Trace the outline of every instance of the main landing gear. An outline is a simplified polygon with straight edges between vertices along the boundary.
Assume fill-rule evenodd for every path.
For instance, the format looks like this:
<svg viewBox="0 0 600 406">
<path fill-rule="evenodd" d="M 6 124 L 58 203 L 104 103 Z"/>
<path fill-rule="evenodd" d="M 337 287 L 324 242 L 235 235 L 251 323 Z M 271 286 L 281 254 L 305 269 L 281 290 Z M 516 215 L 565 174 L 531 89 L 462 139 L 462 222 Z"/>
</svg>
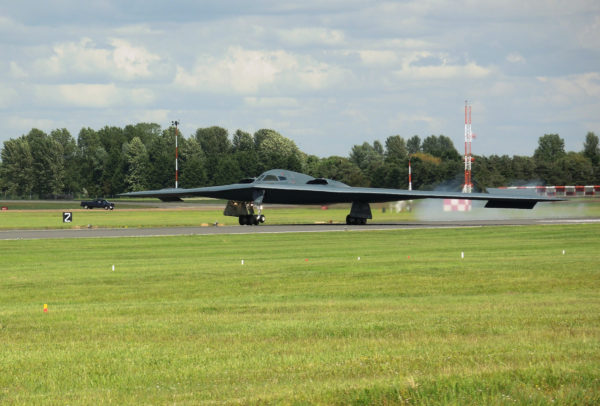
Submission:
<svg viewBox="0 0 600 406">
<path fill-rule="evenodd" d="M 367 219 L 372 219 L 372 215 L 369 203 L 365 202 L 355 201 L 352 205 L 350 214 L 346 216 L 346 225 L 367 225 Z"/>
<path fill-rule="evenodd" d="M 260 223 L 264 223 L 265 221 L 265 216 L 261 214 L 259 215 L 241 215 L 238 217 L 240 226 L 241 225 L 257 225 Z"/>
<path fill-rule="evenodd" d="M 349 225 L 366 225 L 367 223 L 367 218 L 354 217 L 349 215 L 347 215 L 346 220 L 346 224 Z"/>
</svg>

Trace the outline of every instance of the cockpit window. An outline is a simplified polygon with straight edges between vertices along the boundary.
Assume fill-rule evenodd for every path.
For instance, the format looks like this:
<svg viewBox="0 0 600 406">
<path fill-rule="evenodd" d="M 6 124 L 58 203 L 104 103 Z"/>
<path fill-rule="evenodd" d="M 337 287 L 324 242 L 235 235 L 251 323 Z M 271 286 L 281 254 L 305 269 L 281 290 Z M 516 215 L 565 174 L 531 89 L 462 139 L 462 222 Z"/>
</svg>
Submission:
<svg viewBox="0 0 600 406">
<path fill-rule="evenodd" d="M 266 175 L 263 179 L 263 181 L 277 181 L 279 180 L 277 176 L 273 175 Z"/>
<path fill-rule="evenodd" d="M 280 181 L 284 181 L 288 179 L 284 176 L 280 176 L 278 177 Z"/>
</svg>

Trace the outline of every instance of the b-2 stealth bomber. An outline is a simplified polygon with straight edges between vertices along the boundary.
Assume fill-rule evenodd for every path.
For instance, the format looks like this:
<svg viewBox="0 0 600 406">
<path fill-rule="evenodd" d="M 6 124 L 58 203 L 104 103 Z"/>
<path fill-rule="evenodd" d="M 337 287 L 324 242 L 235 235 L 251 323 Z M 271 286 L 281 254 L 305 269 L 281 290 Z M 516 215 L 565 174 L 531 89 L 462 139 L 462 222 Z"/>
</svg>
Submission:
<svg viewBox="0 0 600 406">
<path fill-rule="evenodd" d="M 132 192 L 119 195 L 125 197 L 148 197 L 158 198 L 163 201 L 180 201 L 186 197 L 207 197 L 228 200 L 223 215 L 239 217 L 239 225 L 257 225 L 265 221 L 265 217 L 262 213 L 262 204 L 323 205 L 341 203 L 352 203 L 351 209 L 346 218 L 346 223 L 350 225 L 366 224 L 367 219 L 373 219 L 369 203 L 374 203 L 431 198 L 438 199 L 462 199 L 487 201 L 485 208 L 532 209 L 537 202 L 556 201 L 561 199 L 532 195 L 528 196 L 504 194 L 421 191 L 380 188 L 352 187 L 338 181 L 324 178 L 317 178 L 304 174 L 287 170 L 275 169 L 265 172 L 256 178 L 245 178 L 234 184 L 186 189 L 178 188 Z"/>
</svg>

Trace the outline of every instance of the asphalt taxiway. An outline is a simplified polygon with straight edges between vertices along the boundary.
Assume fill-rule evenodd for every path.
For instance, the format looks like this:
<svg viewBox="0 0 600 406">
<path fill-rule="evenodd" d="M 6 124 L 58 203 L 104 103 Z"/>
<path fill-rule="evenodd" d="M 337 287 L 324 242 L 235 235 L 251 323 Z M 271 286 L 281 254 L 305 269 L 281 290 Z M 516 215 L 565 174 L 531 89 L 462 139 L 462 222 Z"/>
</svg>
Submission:
<svg viewBox="0 0 600 406">
<path fill-rule="evenodd" d="M 409 222 L 389 224 L 379 223 L 372 223 L 365 225 L 325 224 L 271 225 L 247 226 L 224 226 L 190 227 L 140 228 L 100 228 L 78 229 L 30 230 L 6 230 L 0 231 L 0 240 L 51 239 L 136 237 L 199 235 L 234 234 L 287 233 L 368 231 L 383 230 L 442 228 L 477 227 L 510 226 L 573 224 L 600 223 L 600 218 L 567 218 L 563 219 L 535 219 L 489 220 L 432 221 Z"/>
</svg>

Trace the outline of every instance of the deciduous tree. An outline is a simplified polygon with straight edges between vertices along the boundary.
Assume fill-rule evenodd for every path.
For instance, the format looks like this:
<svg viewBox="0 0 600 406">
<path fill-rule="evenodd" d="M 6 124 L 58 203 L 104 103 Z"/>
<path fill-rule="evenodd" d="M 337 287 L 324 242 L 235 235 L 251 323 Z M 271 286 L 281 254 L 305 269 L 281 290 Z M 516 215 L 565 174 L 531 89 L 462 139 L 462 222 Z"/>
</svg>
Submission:
<svg viewBox="0 0 600 406">
<path fill-rule="evenodd" d="M 0 177 L 2 187 L 7 193 L 13 197 L 21 197 L 28 196 L 32 193 L 34 184 L 33 172 L 33 156 L 29 145 L 26 138 L 23 136 L 16 139 L 12 139 L 5 141 L 1 152 Z"/>
<path fill-rule="evenodd" d="M 130 142 L 125 144 L 123 148 L 128 166 L 126 177 L 125 176 L 128 191 L 139 191 L 147 188 L 148 181 L 147 181 L 149 161 L 148 153 L 145 146 L 139 137 L 134 137 Z"/>
</svg>

